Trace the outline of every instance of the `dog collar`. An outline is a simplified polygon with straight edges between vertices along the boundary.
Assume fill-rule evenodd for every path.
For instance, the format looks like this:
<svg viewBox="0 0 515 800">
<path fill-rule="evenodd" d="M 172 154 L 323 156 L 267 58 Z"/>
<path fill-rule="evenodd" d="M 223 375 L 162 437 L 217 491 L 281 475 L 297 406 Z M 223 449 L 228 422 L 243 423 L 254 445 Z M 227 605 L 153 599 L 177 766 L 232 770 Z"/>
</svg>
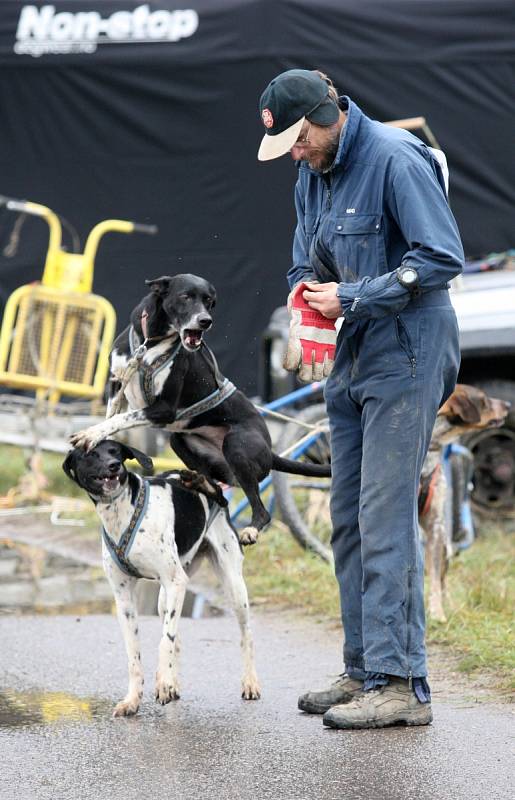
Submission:
<svg viewBox="0 0 515 800">
<path fill-rule="evenodd" d="M 128 556 L 136 535 L 146 511 L 148 505 L 149 493 L 149 485 L 148 481 L 139 479 L 140 485 L 133 512 L 130 522 L 117 543 L 112 538 L 102 525 L 102 536 L 107 548 L 116 564 L 122 572 L 132 577 L 141 578 L 145 577 L 130 563 Z"/>
</svg>

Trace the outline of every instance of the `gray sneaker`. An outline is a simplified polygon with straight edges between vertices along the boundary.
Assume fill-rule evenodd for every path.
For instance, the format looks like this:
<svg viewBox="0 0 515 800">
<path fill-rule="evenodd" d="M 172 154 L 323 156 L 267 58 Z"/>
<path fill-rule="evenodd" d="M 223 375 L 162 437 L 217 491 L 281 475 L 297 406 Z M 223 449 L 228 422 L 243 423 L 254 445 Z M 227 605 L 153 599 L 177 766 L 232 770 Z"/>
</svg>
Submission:
<svg viewBox="0 0 515 800">
<path fill-rule="evenodd" d="M 317 714 L 323 714 L 334 705 L 347 703 L 351 701 L 362 692 L 363 681 L 352 678 L 344 673 L 338 677 L 338 678 L 328 689 L 316 692 L 308 692 L 300 696 L 298 700 L 298 708 L 306 713 Z"/>
<path fill-rule="evenodd" d="M 323 724 L 334 728 L 351 729 L 380 728 L 392 725 L 403 724 L 410 726 L 427 725 L 432 722 L 431 703 L 420 703 L 409 684 L 408 680 L 391 677 L 389 684 L 368 692 L 362 692 L 352 702 L 334 706 L 325 713 L 323 719 Z"/>
</svg>

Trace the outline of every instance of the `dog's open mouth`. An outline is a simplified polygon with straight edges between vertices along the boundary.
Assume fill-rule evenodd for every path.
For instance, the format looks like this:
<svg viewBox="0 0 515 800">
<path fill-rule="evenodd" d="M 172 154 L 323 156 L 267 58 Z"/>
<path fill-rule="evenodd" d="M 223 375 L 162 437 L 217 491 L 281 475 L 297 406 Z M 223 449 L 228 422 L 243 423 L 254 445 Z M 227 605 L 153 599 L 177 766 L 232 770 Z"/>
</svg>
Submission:
<svg viewBox="0 0 515 800">
<path fill-rule="evenodd" d="M 202 340 L 202 330 L 198 329 L 184 329 L 182 333 L 182 339 L 184 346 L 188 349 L 193 350 L 197 350 L 201 346 Z"/>
<path fill-rule="evenodd" d="M 120 480 L 118 475 L 107 476 L 102 478 L 102 487 L 105 493 L 110 493 L 114 491 L 118 488 L 120 484 Z"/>
</svg>

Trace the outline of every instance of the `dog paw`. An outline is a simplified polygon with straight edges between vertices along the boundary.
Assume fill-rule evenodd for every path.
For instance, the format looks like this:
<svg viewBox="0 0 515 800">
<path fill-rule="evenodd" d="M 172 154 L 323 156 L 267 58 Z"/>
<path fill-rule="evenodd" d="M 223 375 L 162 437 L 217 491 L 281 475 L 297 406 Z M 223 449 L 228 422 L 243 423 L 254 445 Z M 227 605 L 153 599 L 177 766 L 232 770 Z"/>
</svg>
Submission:
<svg viewBox="0 0 515 800">
<path fill-rule="evenodd" d="M 201 474 L 192 470 L 182 469 L 178 471 L 178 473 L 181 483 L 187 488 L 194 489 L 196 490 L 203 485 L 205 479 Z"/>
<path fill-rule="evenodd" d="M 94 448 L 102 439 L 102 435 L 95 434 L 91 432 L 91 429 L 84 429 L 86 430 L 79 431 L 73 434 L 68 438 L 73 447 L 80 448 L 88 451 Z"/>
<path fill-rule="evenodd" d="M 447 623 L 447 618 L 444 612 L 442 606 L 439 607 L 429 607 L 428 612 L 428 616 L 432 621 L 440 623 Z"/>
<path fill-rule="evenodd" d="M 256 543 L 259 535 L 259 531 L 255 527 L 249 526 L 243 529 L 239 533 L 239 540 L 242 545 L 251 545 Z"/>
<path fill-rule="evenodd" d="M 242 679 L 242 690 L 241 695 L 243 699 L 248 700 L 258 700 L 261 696 L 261 692 L 258 680 L 255 676 L 254 678 L 248 679 Z"/>
<path fill-rule="evenodd" d="M 178 474 L 181 482 L 186 488 L 197 491 L 204 494 L 209 497 L 213 498 L 220 506 L 225 507 L 229 504 L 223 493 L 222 489 L 217 483 L 198 472 L 185 469 L 179 471 Z"/>
<path fill-rule="evenodd" d="M 179 688 L 177 684 L 170 684 L 158 679 L 156 682 L 155 693 L 155 700 L 162 705 L 165 705 L 172 701 L 177 700 L 180 698 Z"/>
<path fill-rule="evenodd" d="M 136 714 L 139 708 L 139 700 L 124 699 L 116 705 L 112 715 L 114 718 L 118 717 L 131 716 Z"/>
</svg>

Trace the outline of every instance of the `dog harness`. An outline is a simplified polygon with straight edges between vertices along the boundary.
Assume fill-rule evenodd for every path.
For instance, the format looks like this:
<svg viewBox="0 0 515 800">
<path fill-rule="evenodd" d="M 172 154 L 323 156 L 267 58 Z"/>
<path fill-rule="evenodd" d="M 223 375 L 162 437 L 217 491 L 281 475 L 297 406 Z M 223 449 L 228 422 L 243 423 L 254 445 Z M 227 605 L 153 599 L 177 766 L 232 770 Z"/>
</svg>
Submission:
<svg viewBox="0 0 515 800">
<path fill-rule="evenodd" d="M 213 371 L 218 388 L 206 397 L 186 408 L 179 409 L 176 414 L 176 419 L 189 419 L 211 410 L 223 402 L 236 391 L 236 386 L 230 381 L 222 376 L 215 358 L 213 354 L 206 345 L 203 345 L 209 354 Z M 151 405 L 156 399 L 155 387 L 155 379 L 158 373 L 166 367 L 171 367 L 182 345 L 180 339 L 171 352 L 161 354 L 150 364 L 145 364 L 140 361 L 138 368 L 141 390 L 147 405 Z M 132 325 L 129 331 L 129 341 L 131 356 L 134 356 L 140 347 L 137 334 Z"/>
<path fill-rule="evenodd" d="M 129 524 L 116 543 L 102 525 L 102 536 L 111 556 L 121 571 L 130 576 L 138 578 L 144 577 L 129 561 L 128 556 L 136 535 L 146 511 L 148 505 L 149 493 L 149 485 L 148 481 L 139 479 L 140 485 L 136 499 L 133 513 Z"/>
<path fill-rule="evenodd" d="M 155 401 L 156 397 L 154 386 L 155 378 L 160 371 L 168 366 L 172 366 L 176 356 L 182 345 L 180 339 L 171 352 L 166 352 L 157 357 L 151 364 L 144 364 L 141 360 L 138 366 L 138 370 L 141 390 L 147 404 L 150 405 Z M 136 332 L 132 325 L 129 331 L 129 343 L 131 356 L 134 356 L 140 346 Z M 147 352 L 146 347 L 141 356 Z"/>
<path fill-rule="evenodd" d="M 429 511 L 435 490 L 435 486 L 441 470 L 441 465 L 439 462 L 432 471 L 426 476 L 421 478 L 418 500 L 418 510 L 419 516 L 423 516 Z"/>
<path fill-rule="evenodd" d="M 129 559 L 129 553 L 147 509 L 150 491 L 149 482 L 138 478 L 140 485 L 136 499 L 132 516 L 129 524 L 116 543 L 102 525 L 102 537 L 113 560 L 120 570 L 127 575 L 138 579 L 148 577 L 141 574 L 131 563 Z M 208 498 L 209 512 L 206 521 L 206 531 L 222 508 L 217 503 L 210 503 Z"/>
</svg>

